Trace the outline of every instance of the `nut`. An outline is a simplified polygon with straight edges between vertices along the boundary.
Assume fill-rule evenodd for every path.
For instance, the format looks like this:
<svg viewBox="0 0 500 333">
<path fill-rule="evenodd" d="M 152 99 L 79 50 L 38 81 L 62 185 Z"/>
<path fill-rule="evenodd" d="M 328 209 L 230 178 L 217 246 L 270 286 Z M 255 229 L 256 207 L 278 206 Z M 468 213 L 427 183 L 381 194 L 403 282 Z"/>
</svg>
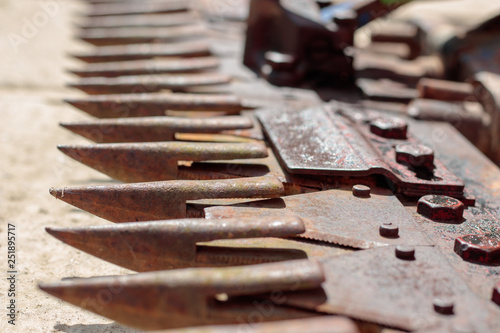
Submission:
<svg viewBox="0 0 500 333">
<path fill-rule="evenodd" d="M 352 187 L 352 192 L 354 196 L 358 197 L 362 197 L 367 198 L 365 197 L 370 197 L 370 194 L 371 190 L 369 186 L 358 184 Z"/>
<path fill-rule="evenodd" d="M 464 208 L 464 204 L 459 200 L 447 196 L 439 195 L 427 195 L 420 198 L 417 205 L 417 212 L 433 220 L 437 221 L 458 222 L 462 220 L 463 216 Z"/>
<path fill-rule="evenodd" d="M 464 235 L 466 236 L 461 236 L 455 239 L 454 250 L 464 260 L 475 263 L 486 264 L 500 264 L 500 240 L 496 237 L 491 237 L 491 235 Z"/>
<path fill-rule="evenodd" d="M 397 258 L 404 260 L 415 260 L 415 250 L 413 246 L 398 245 L 395 250 L 395 254 Z"/>
<path fill-rule="evenodd" d="M 383 137 L 389 139 L 396 139 L 403 140 L 407 138 L 407 131 L 408 125 L 403 119 L 391 117 L 379 117 L 371 121 L 370 127 L 370 131 L 378 136 Z"/>
<path fill-rule="evenodd" d="M 391 223 L 383 223 L 379 228 L 379 232 L 382 237 L 389 238 L 396 238 L 398 237 L 399 229 L 396 225 L 394 225 Z"/>
<path fill-rule="evenodd" d="M 407 164 L 413 167 L 420 168 L 422 167 L 430 169 L 434 169 L 434 153 L 432 149 L 424 145 L 416 144 L 400 144 L 395 147 L 396 161 L 400 163 Z"/>
</svg>

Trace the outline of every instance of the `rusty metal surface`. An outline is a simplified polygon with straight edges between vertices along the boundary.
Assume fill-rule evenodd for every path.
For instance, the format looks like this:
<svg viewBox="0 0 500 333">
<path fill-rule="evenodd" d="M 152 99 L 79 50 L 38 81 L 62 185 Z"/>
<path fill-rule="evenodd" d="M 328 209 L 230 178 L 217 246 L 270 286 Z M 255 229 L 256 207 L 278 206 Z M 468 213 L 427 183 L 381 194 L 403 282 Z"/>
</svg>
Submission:
<svg viewBox="0 0 500 333">
<path fill-rule="evenodd" d="M 415 89 L 404 84 L 387 79 L 383 79 L 375 80 L 367 78 L 358 78 L 356 81 L 356 85 L 362 90 L 363 94 L 366 98 L 371 100 L 392 102 L 401 103 L 407 103 L 417 97 L 418 93 Z"/>
<path fill-rule="evenodd" d="M 172 57 L 190 57 L 207 56 L 211 54 L 210 49 L 207 43 L 203 41 L 192 41 L 188 42 L 168 43 L 150 43 L 110 46 L 104 46 L 96 48 L 90 52 L 82 53 L 73 53 L 72 56 L 85 62 L 89 63 L 110 62 L 132 60 L 149 59 L 159 57 L 165 58 Z"/>
<path fill-rule="evenodd" d="M 124 28 L 104 28 L 84 29 L 78 36 L 78 38 L 86 42 L 96 46 L 103 46 L 129 44 L 160 42 L 170 42 L 190 38 L 198 38 L 203 36 L 206 30 L 202 25 L 187 25 L 186 26 L 164 27 Z"/>
<path fill-rule="evenodd" d="M 145 14 L 159 13 L 182 12 L 189 10 L 191 1 L 168 0 L 170 1 L 142 1 L 136 2 L 134 1 L 122 3 L 111 3 L 95 4 L 90 7 L 90 11 L 86 15 L 89 17 L 120 15 Z"/>
<path fill-rule="evenodd" d="M 68 123 L 61 123 L 60 125 L 65 128 L 88 139 L 98 143 L 143 142 L 168 141 L 174 141 L 176 133 L 217 133 L 222 131 L 244 129 L 249 129 L 253 127 L 253 122 L 249 117 L 237 116 L 227 116 L 223 117 L 192 118 L 182 117 L 144 117 L 109 119 L 102 119 Z"/>
<path fill-rule="evenodd" d="M 452 101 L 475 101 L 474 91 L 474 87 L 469 83 L 440 80 L 429 78 L 422 78 L 417 85 L 417 89 L 419 93 L 419 98 Z"/>
<path fill-rule="evenodd" d="M 185 73 L 217 69 L 219 65 L 218 59 L 214 57 L 195 57 L 197 58 L 162 60 L 160 59 L 150 60 L 123 61 L 114 63 L 97 63 L 91 64 L 81 69 L 74 69 L 70 71 L 80 77 L 112 77 L 130 75 L 155 74 L 172 73 Z"/>
<path fill-rule="evenodd" d="M 139 93 L 135 94 L 124 94 L 110 95 L 90 96 L 79 98 L 65 99 L 66 102 L 77 108 L 82 110 L 97 118 L 115 118 L 134 117 L 157 116 L 164 116 L 167 110 L 188 111 L 219 111 L 231 114 L 237 114 L 241 111 L 247 109 L 238 97 L 233 95 L 163 93 Z"/>
<path fill-rule="evenodd" d="M 58 239 L 85 252 L 126 268 L 139 272 L 191 267 L 207 267 L 245 265 L 305 258 L 305 254 L 300 249 L 242 248 L 219 247 L 210 244 L 198 245 L 198 243 L 226 239 L 282 237 L 287 237 L 304 232 L 306 228 L 299 217 L 282 216 L 284 217 L 270 217 L 239 219 L 220 219 L 216 220 L 196 219 L 188 219 L 133 223 L 123 223 L 119 225 L 72 228 L 47 228 L 47 232 Z"/>
<path fill-rule="evenodd" d="M 304 260 L 248 266 L 223 268 L 197 268 L 169 271 L 154 272 L 112 277 L 100 277 L 85 279 L 74 279 L 52 284 L 41 284 L 40 288 L 53 296 L 126 325 L 148 330 L 186 327 L 211 324 L 236 324 L 252 320 L 248 315 L 256 306 L 251 302 L 216 302 L 216 295 L 223 294 L 230 296 L 242 296 L 279 290 L 283 292 L 313 289 L 319 287 L 324 280 L 322 269 L 318 263 Z M 267 321 L 286 319 L 303 318 L 319 316 L 315 313 L 276 305 L 270 315 L 263 318 Z M 113 293 L 108 302 L 96 302 L 104 291 L 121 291 Z"/>
<path fill-rule="evenodd" d="M 194 87 L 216 85 L 225 85 L 230 83 L 231 77 L 227 75 L 219 73 L 174 74 L 158 74 L 152 73 L 147 75 L 109 77 L 92 77 L 79 79 L 77 82 L 68 84 L 68 86 L 80 89 L 90 95 L 107 94 L 125 94 L 151 92 L 157 92 L 163 90 L 170 90 L 175 92 L 184 91 L 188 88 Z"/>
<path fill-rule="evenodd" d="M 233 325 L 204 326 L 202 327 L 175 330 L 179 333 L 231 333 L 240 330 L 250 333 L 280 333 L 284 332 L 291 333 L 302 333 L 306 331 L 320 333 L 357 333 L 361 332 L 356 324 L 352 321 L 344 317 L 336 316 L 320 316 L 318 317 L 301 319 L 299 320 L 284 320 L 275 322 Z M 169 329 L 160 333 L 167 333 L 171 332 Z"/>
<path fill-rule="evenodd" d="M 383 175 L 392 181 L 401 192 L 411 196 L 423 195 L 430 193 L 443 193 L 461 196 L 464 186 L 462 182 L 450 172 L 436 159 L 435 168 L 429 175 L 418 170 L 396 162 L 393 145 L 403 143 L 417 143 L 410 135 L 407 140 L 385 139 L 379 135 L 393 137 L 393 127 L 387 129 L 388 133 L 378 135 L 370 132 L 371 128 L 367 123 L 374 124 L 381 122 L 381 118 L 374 115 L 365 117 L 365 122 L 360 122 L 353 124 L 347 119 L 333 112 L 329 112 L 321 108 L 311 108 L 300 111 L 258 111 L 257 115 L 276 153 L 283 162 L 289 172 L 296 174 L 308 174 L 359 177 L 374 174 Z M 406 132 L 400 134 L 406 137 Z"/>
<path fill-rule="evenodd" d="M 178 179 L 178 165 L 179 161 L 235 160 L 236 159 L 263 158 L 269 154 L 266 147 L 262 142 L 246 143 L 214 143 L 192 142 L 159 142 L 157 143 L 119 143 L 88 145 L 61 145 L 57 148 L 70 157 L 115 179 L 125 182 L 142 182 Z M 210 165 L 205 165 L 208 174 L 210 171 Z M 187 168 L 184 172 L 188 172 Z"/>
<path fill-rule="evenodd" d="M 186 213 L 186 200 L 194 200 L 210 198 L 250 198 L 275 197 L 280 195 L 284 190 L 283 185 L 279 180 L 272 176 L 222 180 L 185 181 L 181 180 L 112 185 L 54 188 L 50 188 L 50 194 L 56 198 L 98 216 L 113 222 L 127 222 L 182 218 L 188 217 Z"/>
<path fill-rule="evenodd" d="M 386 325 L 406 330 L 427 330 L 437 326 L 450 326 L 459 323 L 471 325 L 474 332 L 495 332 L 498 324 L 498 318 L 494 306 L 480 299 L 471 292 L 465 282 L 458 276 L 436 249 L 424 246 L 415 248 L 415 258 L 411 260 L 403 260 L 396 257 L 394 247 L 385 247 L 362 251 L 322 260 L 326 281 L 321 289 L 314 292 L 286 294 L 287 299 L 286 304 L 327 313 L 343 314 L 350 317 Z M 443 315 L 434 309 L 437 300 L 451 300 L 453 308 L 453 315 Z"/>
<path fill-rule="evenodd" d="M 193 12 L 180 12 L 182 13 L 151 14 L 146 16 L 141 14 L 101 16 L 99 17 L 88 17 L 82 22 L 78 23 L 78 27 L 85 29 L 94 28 L 106 28 L 129 27 L 162 27 L 182 25 L 188 24 L 196 20 L 199 17 Z"/>
<path fill-rule="evenodd" d="M 365 249 L 382 246 L 402 244 L 423 245 L 432 245 L 428 238 L 420 231 L 418 226 L 406 210 L 390 192 L 381 188 L 371 190 L 369 197 L 355 197 L 350 190 L 331 190 L 283 197 L 279 199 L 262 200 L 250 202 L 245 204 L 241 203 L 235 205 L 217 206 L 205 208 L 205 218 L 229 218 L 259 216 L 299 216 L 304 222 L 306 226 L 306 231 L 298 237 L 327 242 L 360 249 Z M 399 228 L 399 236 L 391 239 L 380 235 L 379 228 L 384 223 L 392 223 Z"/>
</svg>

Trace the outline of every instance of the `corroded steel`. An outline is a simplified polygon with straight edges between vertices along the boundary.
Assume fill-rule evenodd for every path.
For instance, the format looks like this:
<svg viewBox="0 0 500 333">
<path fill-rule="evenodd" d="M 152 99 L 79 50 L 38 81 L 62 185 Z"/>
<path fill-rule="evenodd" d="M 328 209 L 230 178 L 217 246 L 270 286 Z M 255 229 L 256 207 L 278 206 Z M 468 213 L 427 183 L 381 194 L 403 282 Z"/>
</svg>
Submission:
<svg viewBox="0 0 500 333">
<path fill-rule="evenodd" d="M 497 235 L 464 235 L 455 239 L 454 251 L 464 260 L 475 263 L 491 265 L 496 265 L 500 264 L 500 240 Z"/>
<path fill-rule="evenodd" d="M 306 231 L 297 237 L 333 243 L 360 249 L 365 249 L 382 246 L 405 244 L 419 245 L 432 244 L 420 230 L 418 225 L 388 189 L 377 188 L 372 190 L 369 198 L 358 197 L 354 196 L 350 189 L 338 190 L 332 190 L 288 196 L 278 199 L 262 200 L 232 205 L 216 206 L 205 208 L 205 214 L 207 218 L 229 218 L 259 216 L 284 216 L 289 215 L 301 217 L 306 226 Z M 399 237 L 395 238 L 382 237 L 379 233 L 379 225 L 386 222 L 390 222 L 399 227 Z"/>
<path fill-rule="evenodd" d="M 228 296 L 242 296 L 277 291 L 297 291 L 318 288 L 324 280 L 322 269 L 318 263 L 306 260 L 226 268 L 192 268 L 180 270 L 144 273 L 125 276 L 103 277 L 84 279 L 73 279 L 51 284 L 41 284 L 40 288 L 46 292 L 63 300 L 121 323 L 142 329 L 161 329 L 186 327 L 198 325 L 216 324 L 245 323 L 252 319 L 247 315 L 256 308 L 253 301 L 244 302 L 240 301 L 215 302 L 217 295 L 224 294 Z M 318 316 L 317 313 L 275 305 L 271 314 L 262 318 L 268 321 Z M 109 302 L 96 302 L 102 290 L 121 290 L 112 296 Z"/>
<path fill-rule="evenodd" d="M 105 28 L 128 27 L 161 27 L 181 25 L 189 24 L 198 18 L 194 12 L 182 12 L 180 13 L 154 14 L 146 15 L 139 14 L 103 16 L 99 17 L 89 17 L 77 25 L 81 28 Z"/>
<path fill-rule="evenodd" d="M 289 320 L 281 320 L 281 321 L 249 324 L 206 326 L 177 330 L 178 333 L 232 333 L 241 330 L 248 333 L 274 333 L 285 332 L 290 333 L 317 332 L 340 333 L 357 333 L 361 332 L 357 325 L 351 320 L 344 317 L 336 316 L 319 316 L 319 317 L 299 319 Z M 162 333 L 167 333 L 170 331 L 165 331 Z"/>
<path fill-rule="evenodd" d="M 104 46 L 96 48 L 90 52 L 82 53 L 74 53 L 71 55 L 87 63 L 110 62 L 132 60 L 149 59 L 157 57 L 169 58 L 176 57 L 191 57 L 206 56 L 211 54 L 208 44 L 202 41 L 189 41 L 191 42 L 173 43 L 150 43 L 110 46 Z"/>
<path fill-rule="evenodd" d="M 419 199 L 417 206 L 417 212 L 433 220 L 437 221 L 454 222 L 459 223 L 462 219 L 465 206 L 461 201 L 447 196 L 441 195 L 426 195 Z"/>
<path fill-rule="evenodd" d="M 457 324 L 469 324 L 475 332 L 494 332 L 498 324 L 498 319 L 488 301 L 480 299 L 472 293 L 466 283 L 460 278 L 436 249 L 432 247 L 422 246 L 414 248 L 414 260 L 403 260 L 396 257 L 394 247 L 383 247 L 320 260 L 323 266 L 326 280 L 322 288 L 314 292 L 286 293 L 285 304 L 322 312 L 339 314 L 406 330 L 427 331 L 436 326 L 450 327 Z M 434 310 L 434 302 L 437 298 L 454 300 L 454 316 L 443 316 Z"/>
<path fill-rule="evenodd" d="M 283 184 L 273 176 L 222 180 L 186 181 L 181 180 L 112 185 L 54 188 L 50 188 L 50 193 L 56 198 L 98 216 L 114 222 L 127 222 L 182 218 L 187 217 L 186 208 L 186 200 L 193 200 L 213 198 L 251 198 L 274 197 L 278 196 L 284 191 Z"/>
<path fill-rule="evenodd" d="M 133 1 L 121 3 L 111 3 L 95 4 L 91 6 L 87 16 L 92 17 L 103 16 L 122 15 L 143 14 L 160 13 L 183 12 L 189 10 L 191 1 L 175 0 L 171 0 L 167 1 Z"/>
<path fill-rule="evenodd" d="M 172 73 L 185 73 L 209 70 L 217 68 L 219 64 L 219 60 L 214 57 L 197 57 L 199 58 L 177 59 L 169 59 L 163 60 L 159 59 L 151 60 L 146 60 L 124 61 L 113 63 L 98 63 L 90 64 L 81 69 L 76 69 L 70 71 L 80 77 L 112 77 L 130 75 L 155 74 Z"/>
<path fill-rule="evenodd" d="M 109 95 L 89 96 L 82 98 L 65 99 L 65 101 L 73 106 L 82 110 L 97 118 L 111 118 L 134 117 L 157 116 L 164 116 L 167 110 L 190 111 L 220 111 L 233 114 L 237 114 L 242 110 L 249 109 L 244 106 L 239 98 L 233 95 L 164 93 L 139 93 L 137 94 L 125 94 Z"/>
<path fill-rule="evenodd" d="M 253 122 L 249 117 L 235 116 L 197 118 L 185 117 L 166 117 L 155 117 L 106 119 L 102 119 L 68 123 L 61 123 L 60 125 L 65 128 L 88 139 L 98 143 L 143 142 L 168 141 L 174 141 L 176 133 L 217 133 L 222 131 L 242 129 L 249 129 L 253 127 Z"/>
<path fill-rule="evenodd" d="M 110 77 L 112 78 L 102 77 L 95 77 L 83 78 L 76 82 L 67 85 L 79 89 L 91 95 L 98 94 L 124 94 L 150 92 L 157 92 L 163 90 L 180 91 L 184 91 L 188 88 L 204 86 L 228 84 L 231 80 L 230 76 L 219 73 L 174 74 L 155 74 L 153 73 L 148 75 L 128 76 Z"/>
<path fill-rule="evenodd" d="M 419 93 L 419 97 L 425 99 L 430 99 L 452 101 L 474 101 L 476 98 L 474 94 L 474 87 L 469 83 L 457 82 L 427 78 L 423 78 L 417 83 L 417 88 Z"/>
<path fill-rule="evenodd" d="M 297 111 L 258 111 L 258 117 L 262 123 L 264 131 L 270 140 L 274 150 L 281 160 L 288 171 L 294 174 L 310 174 L 314 175 L 359 177 L 374 174 L 383 175 L 392 181 L 400 192 L 412 196 L 417 196 L 433 193 L 439 194 L 444 193 L 463 197 L 464 184 L 437 160 L 433 161 L 435 166 L 431 174 L 422 173 L 396 161 L 393 145 L 404 143 L 418 143 L 413 137 L 408 136 L 407 140 L 402 140 L 406 134 L 404 121 L 399 119 L 382 120 L 378 113 L 357 114 L 365 121 L 358 120 L 354 125 L 346 118 L 320 107 Z M 340 105 L 347 115 L 349 110 Z M 399 139 L 385 139 L 381 136 L 395 138 Z M 374 129 L 377 134 L 373 134 Z"/>
<path fill-rule="evenodd" d="M 129 44 L 161 42 L 168 42 L 180 40 L 188 38 L 198 37 L 202 37 L 205 31 L 203 27 L 199 25 L 185 25 L 187 26 L 169 27 L 158 28 L 156 27 L 130 28 L 99 28 L 82 30 L 78 36 L 82 40 L 96 46 L 103 46 Z"/>
<path fill-rule="evenodd" d="M 264 158 L 269 154 L 266 147 L 262 142 L 246 143 L 213 143 L 191 142 L 159 142 L 157 143 L 120 143 L 89 145 L 63 145 L 57 146 L 61 151 L 70 157 L 115 179 L 125 182 L 142 182 L 178 179 L 178 161 L 185 161 L 232 160 L 237 159 Z M 209 163 L 206 167 L 207 173 L 211 170 Z"/>
<path fill-rule="evenodd" d="M 270 262 L 304 258 L 304 252 L 298 250 L 254 248 L 237 248 L 221 247 L 207 243 L 201 246 L 197 243 L 226 239 L 275 237 L 288 237 L 304 232 L 306 228 L 300 218 L 291 216 L 271 217 L 239 219 L 220 219 L 216 220 L 196 219 L 188 219 L 133 223 L 124 223 L 119 225 L 72 228 L 47 228 L 47 232 L 58 239 L 85 252 L 126 268 L 142 272 L 177 268 L 227 266 Z"/>
</svg>

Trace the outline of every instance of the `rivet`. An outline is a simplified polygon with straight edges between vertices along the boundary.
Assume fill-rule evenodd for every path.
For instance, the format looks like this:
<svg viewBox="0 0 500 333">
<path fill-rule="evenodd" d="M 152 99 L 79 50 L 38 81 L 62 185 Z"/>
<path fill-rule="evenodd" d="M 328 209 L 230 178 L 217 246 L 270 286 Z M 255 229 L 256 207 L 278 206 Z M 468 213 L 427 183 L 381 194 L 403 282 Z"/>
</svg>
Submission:
<svg viewBox="0 0 500 333">
<path fill-rule="evenodd" d="M 454 305 L 453 301 L 450 300 L 445 298 L 435 298 L 433 302 L 434 310 L 438 313 L 445 315 L 449 315 L 453 314 Z"/>
<path fill-rule="evenodd" d="M 396 238 L 398 237 L 399 229 L 396 225 L 394 225 L 391 223 L 383 223 L 379 228 L 379 232 L 382 237 L 391 238 Z"/>
<path fill-rule="evenodd" d="M 404 260 L 414 260 L 415 258 L 415 251 L 414 247 L 410 246 L 402 245 L 398 245 L 395 250 L 395 254 L 397 258 Z"/>
<path fill-rule="evenodd" d="M 370 194 L 371 190 L 369 186 L 358 184 L 352 187 L 352 192 L 354 196 L 359 197 L 370 197 Z"/>
</svg>

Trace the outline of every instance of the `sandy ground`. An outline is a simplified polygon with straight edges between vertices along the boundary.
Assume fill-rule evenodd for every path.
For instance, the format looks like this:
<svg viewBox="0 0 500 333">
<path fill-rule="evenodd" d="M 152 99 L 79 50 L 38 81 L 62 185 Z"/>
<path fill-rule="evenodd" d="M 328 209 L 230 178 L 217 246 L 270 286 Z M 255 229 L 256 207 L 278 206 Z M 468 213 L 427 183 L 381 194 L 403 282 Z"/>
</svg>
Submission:
<svg viewBox="0 0 500 333">
<path fill-rule="evenodd" d="M 0 7 L 0 178 L 0 308 L 0 332 L 130 332 L 103 318 L 57 300 L 38 290 L 37 285 L 40 281 L 50 282 L 69 277 L 84 277 L 100 275 L 124 274 L 128 271 L 90 256 L 63 244 L 46 233 L 44 227 L 49 226 L 80 226 L 107 223 L 103 220 L 54 199 L 47 191 L 51 187 L 92 184 L 110 181 L 106 177 L 67 158 L 57 150 L 56 145 L 84 142 L 84 140 L 59 127 L 58 122 L 82 120 L 88 117 L 62 102 L 62 98 L 79 94 L 63 86 L 73 78 L 63 70 L 77 66 L 78 62 L 67 56 L 68 52 L 82 49 L 87 46 L 71 38 L 74 32 L 69 19 L 85 9 L 79 2 L 50 0 L 38 1 L 0 0 Z M 7 273 L 7 227 L 9 223 L 15 225 L 16 249 L 16 280 L 15 293 L 16 315 L 15 326 L 8 324 L 7 307 L 9 303 Z"/>
</svg>

